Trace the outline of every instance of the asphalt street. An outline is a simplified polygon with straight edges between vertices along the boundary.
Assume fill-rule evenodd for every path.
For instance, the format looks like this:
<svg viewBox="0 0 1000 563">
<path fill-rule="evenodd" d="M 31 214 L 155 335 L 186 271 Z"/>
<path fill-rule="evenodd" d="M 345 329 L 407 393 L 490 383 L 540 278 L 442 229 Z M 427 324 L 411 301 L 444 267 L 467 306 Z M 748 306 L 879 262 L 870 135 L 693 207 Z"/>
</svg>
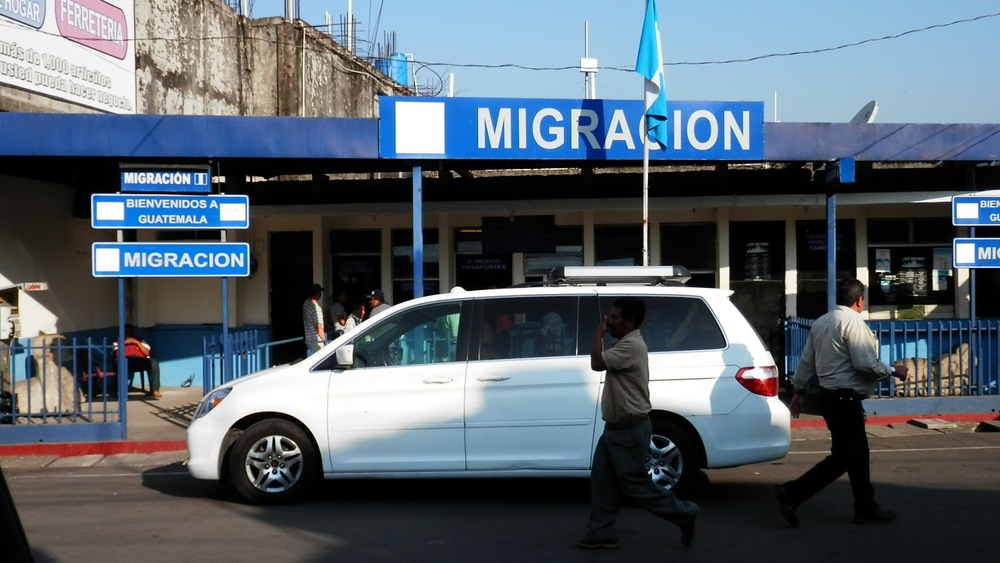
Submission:
<svg viewBox="0 0 1000 563">
<path fill-rule="evenodd" d="M 581 551 L 572 546 L 582 531 L 588 508 L 589 488 L 586 479 L 424 480 L 360 480 L 323 482 L 307 502 L 289 506 L 263 507 L 245 505 L 231 487 L 193 480 L 179 462 L 151 462 L 147 465 L 115 465 L 110 458 L 87 467 L 23 467 L 4 470 L 37 561 L 254 561 L 498 561 L 683 561 L 691 563 L 728 561 L 823 562 L 891 561 L 976 563 L 996 560 L 992 532 L 1000 495 L 1000 432 L 975 432 L 977 426 L 967 423 L 947 429 L 887 428 L 871 433 L 872 473 L 879 502 L 901 515 L 895 524 L 870 526 L 853 525 L 849 486 L 845 478 L 836 482 L 800 508 L 801 527 L 792 530 L 783 523 L 772 495 L 773 485 L 800 474 L 828 453 L 829 441 L 822 430 L 797 431 L 791 454 L 779 461 L 707 472 L 711 485 L 695 497 L 703 509 L 694 546 L 681 549 L 678 529 L 634 508 L 624 508 L 619 520 L 620 549 L 613 551 Z"/>
</svg>

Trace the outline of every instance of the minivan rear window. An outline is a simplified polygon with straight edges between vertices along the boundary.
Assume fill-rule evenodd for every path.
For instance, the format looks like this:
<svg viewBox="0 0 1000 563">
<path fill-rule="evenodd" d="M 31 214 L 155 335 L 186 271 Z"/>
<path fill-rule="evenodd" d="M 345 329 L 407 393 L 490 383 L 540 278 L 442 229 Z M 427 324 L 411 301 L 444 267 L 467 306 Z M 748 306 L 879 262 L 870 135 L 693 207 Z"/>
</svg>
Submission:
<svg viewBox="0 0 1000 563">
<path fill-rule="evenodd" d="M 668 296 L 641 296 L 646 305 L 646 316 L 640 330 L 650 352 L 685 351 L 721 349 L 726 346 L 725 336 L 716 318 L 705 301 L 696 297 Z M 601 296 L 601 314 L 608 314 L 616 297 L 612 296 Z"/>
</svg>

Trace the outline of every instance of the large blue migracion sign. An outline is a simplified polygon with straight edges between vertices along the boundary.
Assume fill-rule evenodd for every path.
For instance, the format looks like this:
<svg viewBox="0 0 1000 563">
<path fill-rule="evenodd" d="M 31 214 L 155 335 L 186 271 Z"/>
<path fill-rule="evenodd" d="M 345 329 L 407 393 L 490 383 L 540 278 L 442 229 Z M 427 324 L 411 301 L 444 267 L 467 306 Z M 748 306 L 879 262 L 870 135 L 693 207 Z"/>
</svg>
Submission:
<svg viewBox="0 0 1000 563">
<path fill-rule="evenodd" d="M 385 97 L 380 99 L 380 157 L 385 158 L 479 159 L 490 160 L 643 160 L 642 136 L 643 102 L 638 100 L 597 100 Z M 650 160 L 693 160 L 762 161 L 764 153 L 764 102 L 696 102 L 671 100 L 668 119 L 669 134 L 667 150 L 651 150 Z M 649 141 L 652 149 L 659 148 L 655 141 Z"/>
</svg>

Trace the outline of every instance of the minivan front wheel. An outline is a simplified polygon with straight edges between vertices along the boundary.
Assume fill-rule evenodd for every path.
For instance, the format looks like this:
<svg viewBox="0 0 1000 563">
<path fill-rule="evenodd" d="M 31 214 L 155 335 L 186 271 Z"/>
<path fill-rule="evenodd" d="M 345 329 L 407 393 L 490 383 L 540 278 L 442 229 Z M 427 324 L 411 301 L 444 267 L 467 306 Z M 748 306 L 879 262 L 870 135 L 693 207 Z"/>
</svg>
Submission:
<svg viewBox="0 0 1000 563">
<path fill-rule="evenodd" d="M 236 489 L 245 499 L 258 504 L 284 504 L 300 500 L 319 475 L 319 462 L 311 442 L 301 428 L 290 421 L 279 419 L 271 419 L 258 422 L 249 427 L 234 444 L 230 457 L 230 476 Z"/>
<path fill-rule="evenodd" d="M 649 450 L 645 465 L 652 481 L 655 485 L 675 492 L 682 491 L 695 481 L 698 469 L 695 459 L 694 448 L 687 433 L 676 424 L 670 421 L 654 418 Z"/>
</svg>

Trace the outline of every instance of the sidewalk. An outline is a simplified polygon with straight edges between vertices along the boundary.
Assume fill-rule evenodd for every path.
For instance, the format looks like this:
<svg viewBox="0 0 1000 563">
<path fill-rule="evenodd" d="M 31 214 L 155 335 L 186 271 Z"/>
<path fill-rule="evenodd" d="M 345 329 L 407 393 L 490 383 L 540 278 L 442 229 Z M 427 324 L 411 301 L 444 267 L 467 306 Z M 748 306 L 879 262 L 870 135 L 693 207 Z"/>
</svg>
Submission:
<svg viewBox="0 0 1000 563">
<path fill-rule="evenodd" d="M 44 466 L 59 467 L 90 466 L 98 464 L 126 466 L 151 465 L 164 465 L 186 461 L 186 431 L 203 392 L 200 386 L 185 387 L 161 387 L 163 397 L 159 399 L 132 394 L 127 405 L 127 439 L 122 441 L 75 443 L 55 443 L 0 445 L 0 467 L 33 467 Z"/>
<path fill-rule="evenodd" d="M 0 445 L 0 467 L 87 467 L 97 465 L 120 466 L 159 466 L 185 462 L 186 458 L 186 429 L 202 396 L 202 388 L 198 387 L 165 387 L 161 389 L 164 397 L 157 399 L 133 394 L 129 399 L 127 414 L 127 440 L 106 442 Z M 924 427 L 923 421 L 940 421 L 954 423 L 954 431 L 1000 431 L 1000 415 L 991 413 L 931 414 L 869 417 L 866 422 L 871 436 L 887 437 L 939 432 L 933 427 L 940 423 L 931 423 L 931 428 Z M 792 419 L 792 440 L 826 439 L 829 435 L 821 416 L 803 415 L 798 419 Z"/>
</svg>

